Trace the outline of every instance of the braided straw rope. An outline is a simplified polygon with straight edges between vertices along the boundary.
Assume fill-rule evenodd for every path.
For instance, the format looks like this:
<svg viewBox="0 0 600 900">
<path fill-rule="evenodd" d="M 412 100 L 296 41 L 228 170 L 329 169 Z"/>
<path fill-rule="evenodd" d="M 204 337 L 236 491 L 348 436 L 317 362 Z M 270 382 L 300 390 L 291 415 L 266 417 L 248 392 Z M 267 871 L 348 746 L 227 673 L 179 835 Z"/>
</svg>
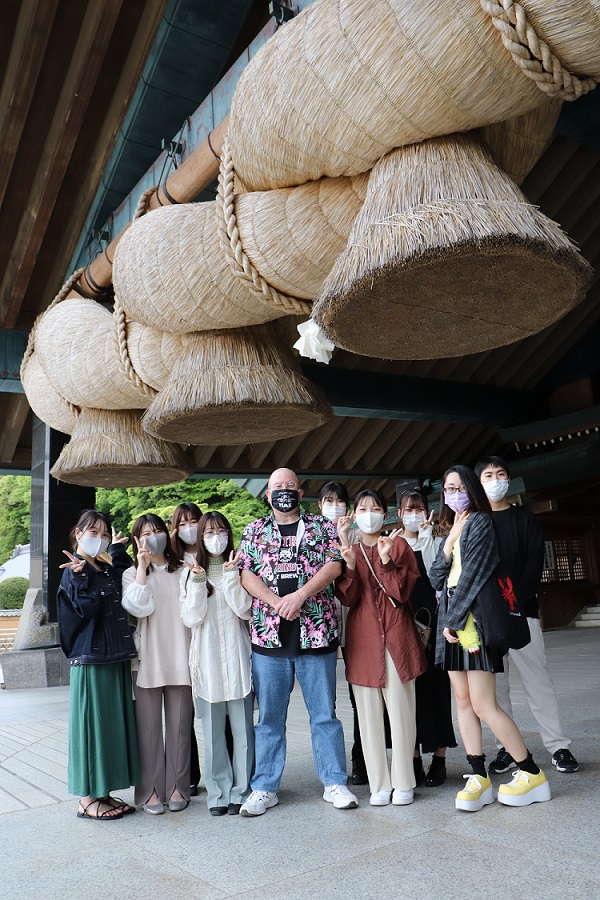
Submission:
<svg viewBox="0 0 600 900">
<path fill-rule="evenodd" d="M 131 221 L 134 222 L 141 218 L 148 210 L 148 206 L 151 198 L 158 190 L 158 185 L 149 188 L 141 194 Z"/>
<path fill-rule="evenodd" d="M 513 0 L 480 0 L 481 7 L 492 17 L 493 24 L 500 33 L 504 45 L 511 54 L 515 62 L 527 77 L 534 81 L 539 89 L 550 96 L 557 96 L 568 101 L 573 101 L 595 88 L 597 82 L 592 78 L 580 78 L 565 69 L 546 43 L 538 37 L 533 26 L 529 23 L 524 8 Z"/>
<path fill-rule="evenodd" d="M 125 376 L 139 389 L 147 396 L 152 398 L 156 395 L 156 391 L 142 380 L 135 369 L 129 354 L 127 338 L 127 321 L 125 311 L 115 295 L 114 308 L 114 317 L 116 325 L 116 334 L 120 359 Z"/>
<path fill-rule="evenodd" d="M 29 334 L 27 346 L 23 358 L 20 369 L 20 377 L 23 382 L 25 368 L 34 351 L 35 339 L 38 324 L 44 315 L 67 297 L 79 279 L 85 271 L 85 266 L 74 271 L 64 284 L 46 310 L 37 317 Z M 79 413 L 79 407 L 69 401 L 65 398 L 62 398 L 72 412 L 76 417 Z"/>
<path fill-rule="evenodd" d="M 114 317 L 116 325 L 116 331 L 119 354 L 124 374 L 131 382 L 147 396 L 152 398 L 156 395 L 156 391 L 144 382 L 137 373 L 130 357 L 127 340 L 127 321 L 125 311 L 115 295 L 114 304 Z M 131 223 L 137 222 L 147 212 L 150 199 L 158 190 L 158 186 L 153 186 L 142 193 L 139 199 Z"/>
<path fill-rule="evenodd" d="M 237 223 L 234 192 L 235 182 L 235 171 L 232 152 L 227 138 L 224 143 L 219 176 L 219 185 L 216 203 L 217 226 L 219 231 L 220 245 L 227 257 L 232 273 L 246 282 L 249 288 L 261 302 L 274 306 L 279 309 L 283 308 L 290 314 L 311 314 L 312 304 L 287 295 L 278 291 L 264 279 L 245 253 L 242 243 Z"/>
</svg>

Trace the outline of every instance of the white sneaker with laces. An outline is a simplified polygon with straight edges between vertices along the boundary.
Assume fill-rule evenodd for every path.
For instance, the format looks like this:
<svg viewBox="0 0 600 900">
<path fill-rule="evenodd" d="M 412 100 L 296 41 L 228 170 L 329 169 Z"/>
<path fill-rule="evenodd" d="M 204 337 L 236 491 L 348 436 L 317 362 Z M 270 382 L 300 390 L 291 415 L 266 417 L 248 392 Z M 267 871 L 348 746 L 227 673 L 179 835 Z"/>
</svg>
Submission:
<svg viewBox="0 0 600 900">
<path fill-rule="evenodd" d="M 279 802 L 277 795 L 278 793 L 260 790 L 254 790 L 242 805 L 239 814 L 246 817 L 258 816 L 262 815 L 270 808 L 275 807 Z"/>
<path fill-rule="evenodd" d="M 395 789 L 392 796 L 392 805 L 408 805 L 414 802 L 414 792 L 412 789 L 404 791 L 399 790 Z"/>
<path fill-rule="evenodd" d="M 323 799 L 327 802 L 332 803 L 335 808 L 340 809 L 348 809 L 358 807 L 358 801 L 355 795 L 344 785 L 337 784 L 326 787 L 323 794 Z"/>
</svg>

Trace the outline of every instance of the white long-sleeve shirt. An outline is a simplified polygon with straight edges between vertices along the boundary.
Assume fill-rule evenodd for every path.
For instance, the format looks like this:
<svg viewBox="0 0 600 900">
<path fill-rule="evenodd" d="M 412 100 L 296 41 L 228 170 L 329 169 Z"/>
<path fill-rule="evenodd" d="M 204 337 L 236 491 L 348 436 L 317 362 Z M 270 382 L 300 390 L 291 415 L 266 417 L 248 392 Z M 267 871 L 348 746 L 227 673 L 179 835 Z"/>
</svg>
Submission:
<svg viewBox="0 0 600 900">
<path fill-rule="evenodd" d="M 241 699 L 251 691 L 251 646 L 247 622 L 250 617 L 251 598 L 241 585 L 239 571 L 236 566 L 233 570 L 223 570 L 222 580 L 217 586 L 213 585 L 213 593 L 208 597 L 206 575 L 194 575 L 187 569 L 180 574 L 180 611 L 182 622 L 192 630 L 189 662 L 194 695 L 212 703 Z"/>
<path fill-rule="evenodd" d="M 191 685 L 188 663 L 191 633 L 181 620 L 179 613 L 179 570 L 169 574 L 166 566 L 151 565 L 146 585 L 140 585 L 135 582 L 136 570 L 133 566 L 123 574 L 123 585 L 122 604 L 125 610 L 137 620 L 137 630 L 139 634 L 139 665 L 137 683 L 140 687 L 147 688 L 161 687 L 167 685 Z"/>
</svg>

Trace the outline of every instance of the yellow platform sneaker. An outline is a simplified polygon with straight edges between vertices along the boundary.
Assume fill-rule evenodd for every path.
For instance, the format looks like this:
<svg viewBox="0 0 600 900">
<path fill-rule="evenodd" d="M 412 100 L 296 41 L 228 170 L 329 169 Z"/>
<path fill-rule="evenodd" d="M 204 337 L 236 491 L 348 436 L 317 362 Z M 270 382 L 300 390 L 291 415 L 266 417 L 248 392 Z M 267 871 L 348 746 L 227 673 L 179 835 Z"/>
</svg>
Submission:
<svg viewBox="0 0 600 900">
<path fill-rule="evenodd" d="M 511 783 L 500 785 L 498 792 L 498 801 L 508 806 L 525 806 L 537 802 L 543 802 L 551 799 L 550 787 L 543 771 L 540 770 L 539 774 L 534 775 L 518 768 L 514 773 Z"/>
<path fill-rule="evenodd" d="M 467 781 L 464 789 L 457 794 L 455 803 L 456 809 L 473 812 L 482 809 L 484 805 L 493 804 L 494 798 L 490 778 L 479 775 L 473 774 L 463 776 Z"/>
</svg>

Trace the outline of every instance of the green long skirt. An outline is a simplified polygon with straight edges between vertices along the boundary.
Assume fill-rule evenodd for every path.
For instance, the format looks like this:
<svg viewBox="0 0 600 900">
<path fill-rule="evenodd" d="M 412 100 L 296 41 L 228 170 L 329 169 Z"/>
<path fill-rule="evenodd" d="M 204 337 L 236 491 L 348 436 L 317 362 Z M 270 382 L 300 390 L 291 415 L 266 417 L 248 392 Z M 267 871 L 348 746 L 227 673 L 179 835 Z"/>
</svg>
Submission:
<svg viewBox="0 0 600 900">
<path fill-rule="evenodd" d="M 68 786 L 70 793 L 83 797 L 104 797 L 114 790 L 123 790 L 139 782 L 140 776 L 135 722 L 132 697 L 131 664 L 127 661 L 107 664 L 72 666 L 70 672 L 70 706 L 69 729 Z"/>
</svg>

